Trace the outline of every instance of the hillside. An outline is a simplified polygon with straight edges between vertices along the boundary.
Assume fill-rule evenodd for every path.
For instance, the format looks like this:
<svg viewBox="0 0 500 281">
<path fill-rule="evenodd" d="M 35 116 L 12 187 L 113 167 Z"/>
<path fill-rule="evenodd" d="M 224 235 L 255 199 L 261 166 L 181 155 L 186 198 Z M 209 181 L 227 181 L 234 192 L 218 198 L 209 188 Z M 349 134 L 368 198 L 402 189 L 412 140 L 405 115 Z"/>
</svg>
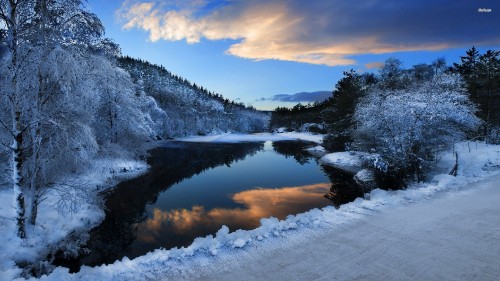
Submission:
<svg viewBox="0 0 500 281">
<path fill-rule="evenodd" d="M 122 57 L 118 59 L 118 64 L 130 74 L 138 92 L 142 92 L 155 99 L 158 105 L 166 114 L 166 118 L 162 121 L 163 125 L 160 129 L 159 135 L 163 137 L 171 137 L 191 135 L 203 135 L 224 132 L 259 132 L 267 129 L 269 114 L 258 111 L 241 103 L 237 103 L 190 82 L 183 78 L 173 74 L 162 66 L 155 65 L 148 62 L 128 57 Z"/>
</svg>

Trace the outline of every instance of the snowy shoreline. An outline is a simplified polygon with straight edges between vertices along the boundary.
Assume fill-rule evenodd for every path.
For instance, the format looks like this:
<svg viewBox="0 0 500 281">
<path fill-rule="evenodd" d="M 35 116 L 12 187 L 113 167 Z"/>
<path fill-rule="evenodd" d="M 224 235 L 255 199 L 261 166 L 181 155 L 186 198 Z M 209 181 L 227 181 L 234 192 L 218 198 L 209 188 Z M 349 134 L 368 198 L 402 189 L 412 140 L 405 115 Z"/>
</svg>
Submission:
<svg viewBox="0 0 500 281">
<path fill-rule="evenodd" d="M 87 198 L 73 202 L 71 208 L 77 208 L 78 212 L 64 208 L 58 210 L 56 206 L 58 205 L 62 195 L 53 190 L 46 194 L 46 199 L 39 207 L 39 220 L 35 226 L 29 225 L 27 229 L 27 238 L 23 240 L 19 239 L 16 234 L 16 226 L 13 219 L 15 215 L 13 190 L 9 188 L 0 189 L 0 232 L 4 234 L 0 247 L 0 280 L 11 280 L 20 275 L 23 270 L 16 266 L 14 262 L 22 262 L 33 263 L 38 261 L 43 257 L 54 253 L 59 250 L 71 253 L 77 253 L 88 238 L 88 232 L 104 219 L 104 211 L 101 205 L 96 202 L 99 193 L 110 190 L 122 181 L 140 176 L 148 170 L 148 165 L 141 160 L 118 159 L 96 159 L 87 173 L 75 176 L 69 175 L 61 179 L 61 182 L 69 182 L 73 185 L 80 185 L 90 188 L 85 192 L 92 192 Z M 42 268 L 51 266 L 42 261 L 38 266 Z"/>
<path fill-rule="evenodd" d="M 191 246 L 185 248 L 159 249 L 140 257 L 130 260 L 126 258 L 109 265 L 104 265 L 91 268 L 83 266 L 80 272 L 75 274 L 69 274 L 67 268 L 58 267 L 48 276 L 43 276 L 40 280 L 78 280 L 82 278 L 100 280 L 152 280 L 164 278 L 178 279 L 195 274 L 199 267 L 208 267 L 212 262 L 229 257 L 245 256 L 250 251 L 264 251 L 266 245 L 275 244 L 286 245 L 290 239 L 307 242 L 311 235 L 316 235 L 327 229 L 343 227 L 381 210 L 394 208 L 435 197 L 444 192 L 469 189 L 471 184 L 481 182 L 490 177 L 500 174 L 500 146 L 487 145 L 480 142 L 469 154 L 467 143 L 460 143 L 456 148 L 460 155 L 459 175 L 455 177 L 447 175 L 447 171 L 454 159 L 451 153 L 444 155 L 437 165 L 434 177 L 428 182 L 410 185 L 406 190 L 390 191 L 375 189 L 363 198 L 358 198 L 354 202 L 343 205 L 338 209 L 327 207 L 320 210 L 314 209 L 302 214 L 289 216 L 286 220 L 280 221 L 274 218 L 261 219 L 261 227 L 248 231 L 240 230 L 230 233 L 227 228 L 221 228 L 216 235 L 196 239 Z"/>
</svg>

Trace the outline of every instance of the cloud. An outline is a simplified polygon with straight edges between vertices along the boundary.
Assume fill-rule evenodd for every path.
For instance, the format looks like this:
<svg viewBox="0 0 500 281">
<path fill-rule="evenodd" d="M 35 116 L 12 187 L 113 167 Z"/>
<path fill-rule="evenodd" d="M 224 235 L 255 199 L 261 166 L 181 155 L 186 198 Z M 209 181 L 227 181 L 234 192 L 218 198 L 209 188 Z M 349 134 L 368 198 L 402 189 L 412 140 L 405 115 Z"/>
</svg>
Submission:
<svg viewBox="0 0 500 281">
<path fill-rule="evenodd" d="M 236 203 L 241 204 L 244 208 L 215 208 L 208 210 L 201 206 L 194 206 L 190 209 L 174 209 L 169 211 L 165 211 L 155 208 L 153 211 L 153 216 L 145 221 L 136 225 L 138 232 L 138 239 L 145 242 L 152 242 L 167 236 L 172 232 L 178 235 L 186 235 L 199 228 L 206 228 L 215 227 L 215 232 L 223 224 L 246 229 L 255 228 L 260 225 L 260 219 L 272 216 L 283 219 L 290 214 L 294 214 L 310 210 L 311 208 L 330 204 L 323 196 L 330 191 L 331 183 L 319 183 L 310 185 L 290 187 L 284 187 L 277 189 L 256 189 L 239 192 L 232 196 L 232 200 Z"/>
<path fill-rule="evenodd" d="M 198 43 L 203 38 L 210 40 L 238 40 L 228 48 L 227 53 L 235 56 L 256 60 L 271 59 L 329 65 L 349 65 L 355 63 L 353 55 L 390 53 L 399 51 L 438 50 L 454 47 L 490 44 L 499 44 L 500 36 L 496 27 L 500 25 L 500 18 L 493 13 L 477 13 L 477 1 L 436 0 L 431 2 L 408 0 L 391 1 L 381 0 L 372 0 L 354 4 L 352 1 L 296 0 L 269 1 L 265 0 L 241 1 L 243 0 L 197 1 L 159 1 L 141 2 L 137 0 L 125 2 L 117 13 L 125 29 L 139 28 L 149 32 L 150 41 L 167 40 L 171 41 L 185 40 L 189 43 Z M 500 2 L 488 1 L 489 8 L 500 11 Z"/>
<path fill-rule="evenodd" d="M 372 62 L 365 64 L 365 68 L 368 69 L 373 69 L 380 68 L 385 64 L 382 62 Z"/>
<path fill-rule="evenodd" d="M 319 102 L 325 100 L 331 96 L 331 91 L 318 91 L 316 92 L 301 92 L 293 94 L 281 94 L 275 95 L 267 100 L 286 102 Z"/>
</svg>

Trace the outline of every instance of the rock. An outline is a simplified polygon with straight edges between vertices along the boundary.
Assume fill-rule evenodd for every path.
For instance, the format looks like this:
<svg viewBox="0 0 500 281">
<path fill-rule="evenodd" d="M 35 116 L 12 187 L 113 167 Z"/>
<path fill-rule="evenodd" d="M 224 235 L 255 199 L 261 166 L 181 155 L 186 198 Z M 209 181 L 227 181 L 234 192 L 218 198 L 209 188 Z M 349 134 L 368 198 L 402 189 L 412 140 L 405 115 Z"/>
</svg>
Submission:
<svg viewBox="0 0 500 281">
<path fill-rule="evenodd" d="M 335 168 L 348 173 L 354 175 L 363 169 L 363 159 L 370 156 L 369 153 L 354 151 L 350 151 L 346 152 L 339 152 L 331 153 L 326 155 L 321 158 L 321 162 L 326 165 L 329 165 Z"/>
<path fill-rule="evenodd" d="M 368 169 L 362 169 L 354 175 L 354 179 L 359 186 L 366 191 L 369 191 L 375 188 L 376 188 L 376 186 L 375 175 L 373 171 Z"/>
</svg>

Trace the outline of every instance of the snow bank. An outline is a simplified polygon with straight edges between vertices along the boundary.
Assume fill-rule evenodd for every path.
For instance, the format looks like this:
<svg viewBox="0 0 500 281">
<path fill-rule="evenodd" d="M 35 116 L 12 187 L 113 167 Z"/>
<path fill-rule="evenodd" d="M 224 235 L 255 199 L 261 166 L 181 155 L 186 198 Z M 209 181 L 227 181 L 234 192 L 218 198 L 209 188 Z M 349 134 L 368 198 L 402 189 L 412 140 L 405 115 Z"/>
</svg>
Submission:
<svg viewBox="0 0 500 281">
<path fill-rule="evenodd" d="M 324 164 L 329 165 L 340 170 L 350 173 L 355 174 L 361 171 L 363 168 L 362 166 L 364 158 L 370 157 L 369 153 L 353 151 L 349 151 L 347 152 L 337 152 L 328 154 L 322 157 L 320 161 Z"/>
<path fill-rule="evenodd" d="M 248 142 L 254 142 L 275 141 L 296 140 L 300 140 L 309 141 L 320 144 L 322 143 L 323 135 L 318 134 L 318 135 L 309 133 L 289 132 L 283 133 L 268 133 L 246 134 L 222 134 L 218 135 L 198 136 L 193 136 L 176 139 L 180 141 L 193 142 L 220 142 L 225 143 Z"/>
<path fill-rule="evenodd" d="M 83 267 L 79 273 L 69 274 L 67 268 L 57 268 L 48 276 L 43 276 L 40 280 L 150 280 L 163 278 L 176 279 L 184 278 L 208 267 L 216 261 L 228 256 L 235 258 L 249 252 L 265 251 L 266 247 L 272 245 L 283 245 L 292 240 L 312 244 L 311 235 L 354 222 L 366 216 L 387 208 L 395 208 L 408 203 L 433 197 L 442 192 L 462 189 L 466 187 L 474 188 L 474 184 L 488 177 L 500 174 L 500 146 L 493 146 L 480 143 L 472 145 L 470 154 L 466 142 L 456 146 L 460 156 L 458 176 L 454 177 L 447 174 L 448 169 L 454 165 L 454 158 L 451 153 L 444 155 L 438 164 L 436 172 L 431 181 L 426 183 L 414 184 L 405 190 L 393 191 L 387 191 L 376 189 L 351 203 L 343 205 L 338 209 L 331 207 L 326 207 L 320 210 L 314 209 L 302 214 L 292 215 L 281 221 L 275 218 L 261 219 L 261 226 L 256 229 L 248 231 L 240 230 L 230 233 L 227 227 L 223 227 L 213 236 L 198 238 L 188 247 L 169 249 L 171 250 L 159 249 L 132 260 L 125 258 L 112 264 L 95 267 Z M 341 154 L 335 159 L 352 160 L 352 157 L 339 157 L 345 154 Z"/>
<path fill-rule="evenodd" d="M 69 184 L 80 188 L 82 194 L 72 193 L 63 193 L 67 190 L 73 190 L 60 186 L 59 191 L 52 189 L 46 194 L 46 198 L 39 207 L 38 218 L 35 227 L 27 223 L 27 239 L 22 240 L 18 238 L 15 221 L 14 197 L 12 188 L 6 188 L 0 189 L 0 232 L 2 236 L 0 243 L 0 280 L 12 280 L 22 272 L 15 266 L 15 262 L 24 262 L 31 263 L 43 258 L 55 249 L 59 249 L 69 253 L 77 253 L 79 245 L 83 244 L 88 237 L 86 232 L 100 222 L 105 217 L 102 208 L 96 201 L 98 192 L 114 186 L 117 182 L 130 177 L 136 177 L 148 169 L 147 163 L 123 159 L 100 159 L 93 162 L 93 165 L 85 175 L 69 176 L 60 179 L 61 183 Z M 62 200 L 61 196 L 72 196 L 74 200 Z M 46 264 L 34 265 L 41 268 L 50 265 Z"/>
</svg>

